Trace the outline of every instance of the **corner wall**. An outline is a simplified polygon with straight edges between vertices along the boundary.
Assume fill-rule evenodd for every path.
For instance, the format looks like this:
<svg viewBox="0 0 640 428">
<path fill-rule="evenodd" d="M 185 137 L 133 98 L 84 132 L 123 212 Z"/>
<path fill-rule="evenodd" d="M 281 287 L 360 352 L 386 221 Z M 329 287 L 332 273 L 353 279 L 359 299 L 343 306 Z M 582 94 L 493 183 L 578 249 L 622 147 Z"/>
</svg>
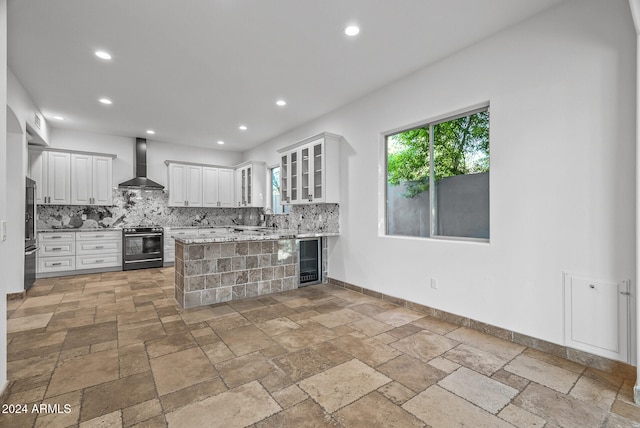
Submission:
<svg viewBox="0 0 640 428">
<path fill-rule="evenodd" d="M 329 277 L 559 344 L 564 344 L 563 271 L 596 279 L 621 281 L 636 278 L 635 221 L 635 94 L 636 90 L 635 35 L 627 1 L 623 0 L 569 1 L 426 68 L 244 154 L 245 159 L 262 158 L 270 164 L 278 162 L 277 149 L 324 130 L 345 136 L 341 152 L 341 237 L 329 241 Z M 384 219 L 378 205 L 385 206 L 378 188 L 384 184 L 384 159 L 380 154 L 383 133 L 481 103 L 491 102 L 491 243 L 485 244 L 378 236 L 378 225 Z M 439 280 L 438 290 L 429 288 L 430 277 Z"/>
<path fill-rule="evenodd" d="M 7 214 L 6 207 L 8 203 L 7 192 L 7 180 L 6 176 L 7 164 L 7 135 L 6 116 L 7 94 L 7 7 L 6 0 L 0 0 L 0 40 L 3 40 L 0 44 L 0 172 L 0 220 L 7 220 Z M 6 304 L 7 284 L 5 281 L 0 281 L 0 396 L 6 387 L 7 379 L 7 308 Z M 12 268 L 6 263 L 9 247 L 6 242 L 0 241 L 0 271 L 4 271 Z"/>
</svg>

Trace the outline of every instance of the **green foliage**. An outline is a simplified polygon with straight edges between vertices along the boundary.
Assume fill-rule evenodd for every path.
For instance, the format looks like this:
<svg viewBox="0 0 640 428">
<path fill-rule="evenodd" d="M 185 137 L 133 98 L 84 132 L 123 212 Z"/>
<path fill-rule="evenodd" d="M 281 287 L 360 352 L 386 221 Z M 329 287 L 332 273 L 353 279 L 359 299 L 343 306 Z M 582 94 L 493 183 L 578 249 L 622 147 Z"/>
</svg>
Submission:
<svg viewBox="0 0 640 428">
<path fill-rule="evenodd" d="M 434 141 L 433 145 L 434 163 L 434 179 L 439 180 L 446 177 L 458 175 L 479 173 L 489 171 L 489 115 L 487 111 L 477 113 L 434 125 Z M 407 192 L 404 197 L 413 197 L 429 188 L 430 161 L 429 156 L 429 125 L 409 130 L 388 137 L 387 160 L 388 182 L 392 185 L 397 185 L 407 181 Z"/>
</svg>

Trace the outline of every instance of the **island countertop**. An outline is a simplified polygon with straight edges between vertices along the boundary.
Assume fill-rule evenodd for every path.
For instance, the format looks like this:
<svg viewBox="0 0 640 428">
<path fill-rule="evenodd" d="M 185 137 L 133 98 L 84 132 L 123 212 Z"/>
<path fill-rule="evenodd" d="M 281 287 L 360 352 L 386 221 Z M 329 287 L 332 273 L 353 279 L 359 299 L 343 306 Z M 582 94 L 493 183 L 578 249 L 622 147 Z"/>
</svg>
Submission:
<svg viewBox="0 0 640 428">
<path fill-rule="evenodd" d="M 228 242 L 251 241 L 279 240 L 288 239 L 299 239 L 334 236 L 339 236 L 339 233 L 334 232 L 303 230 L 283 229 L 263 229 L 261 230 L 248 230 L 237 232 L 225 232 L 217 233 L 207 236 L 192 234 L 174 236 L 175 241 L 186 245 L 195 244 L 217 243 Z"/>
</svg>

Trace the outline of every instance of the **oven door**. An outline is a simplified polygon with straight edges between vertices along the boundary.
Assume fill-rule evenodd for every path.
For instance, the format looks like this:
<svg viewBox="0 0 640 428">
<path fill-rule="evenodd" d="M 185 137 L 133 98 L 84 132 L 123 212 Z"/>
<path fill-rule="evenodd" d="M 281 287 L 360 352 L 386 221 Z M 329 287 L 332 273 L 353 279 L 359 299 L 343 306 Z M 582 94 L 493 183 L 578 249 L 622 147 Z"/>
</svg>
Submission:
<svg viewBox="0 0 640 428">
<path fill-rule="evenodd" d="M 162 266 L 163 256 L 163 237 L 162 233 L 148 232 L 150 233 L 125 233 L 123 243 L 123 253 L 124 269 L 134 269 L 141 267 Z"/>
</svg>

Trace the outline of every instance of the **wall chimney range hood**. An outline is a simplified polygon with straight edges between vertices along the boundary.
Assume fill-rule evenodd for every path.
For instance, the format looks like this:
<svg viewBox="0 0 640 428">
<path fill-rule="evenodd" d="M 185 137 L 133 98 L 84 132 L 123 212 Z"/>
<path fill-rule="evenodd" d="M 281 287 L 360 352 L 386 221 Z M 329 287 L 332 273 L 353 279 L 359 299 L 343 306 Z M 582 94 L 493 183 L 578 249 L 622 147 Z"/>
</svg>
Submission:
<svg viewBox="0 0 640 428">
<path fill-rule="evenodd" d="M 120 188 L 130 189 L 161 190 L 165 187 L 147 178 L 147 142 L 145 138 L 136 138 L 135 165 L 135 178 L 129 180 L 121 183 L 117 186 Z"/>
</svg>

